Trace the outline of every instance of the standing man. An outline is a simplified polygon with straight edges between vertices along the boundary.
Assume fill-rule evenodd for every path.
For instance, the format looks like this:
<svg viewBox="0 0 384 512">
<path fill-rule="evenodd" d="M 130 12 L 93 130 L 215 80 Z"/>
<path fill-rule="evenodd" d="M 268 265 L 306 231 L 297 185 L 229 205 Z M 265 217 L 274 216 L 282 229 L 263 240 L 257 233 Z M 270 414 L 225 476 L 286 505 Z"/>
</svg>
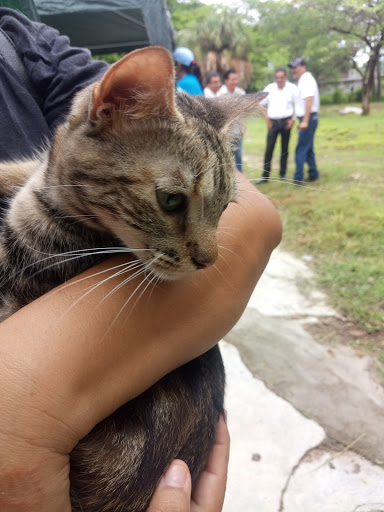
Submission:
<svg viewBox="0 0 384 512">
<path fill-rule="evenodd" d="M 300 122 L 299 127 L 299 135 L 296 150 L 296 171 L 294 177 L 294 182 L 300 183 L 305 182 L 311 182 L 319 179 L 319 173 L 317 169 L 314 150 L 314 137 L 318 124 L 318 114 L 320 103 L 318 87 L 316 81 L 310 72 L 307 71 L 306 63 L 303 58 L 294 58 L 290 61 L 289 66 L 292 70 L 292 75 L 295 80 L 298 80 L 298 93 L 296 105 L 296 114 Z M 308 178 L 304 178 L 303 170 L 305 161 L 309 165 Z"/>
<path fill-rule="evenodd" d="M 222 84 L 220 74 L 217 72 L 212 72 L 207 75 L 206 80 L 206 85 L 204 89 L 204 96 L 208 98 L 213 98 L 217 96 L 217 92 L 218 92 Z"/>
<path fill-rule="evenodd" d="M 297 93 L 297 87 L 287 80 L 287 72 L 285 68 L 281 67 L 275 71 L 275 82 L 267 85 L 264 91 L 269 94 L 260 104 L 267 107 L 267 111 L 264 115 L 268 129 L 267 144 L 264 160 L 264 170 L 261 178 L 255 182 L 258 184 L 265 182 L 269 179 L 272 158 L 275 145 L 279 133 L 281 138 L 280 177 L 285 178 L 287 166 L 288 152 L 288 148 L 291 130 L 296 118 L 293 118 Z"/>
<path fill-rule="evenodd" d="M 221 87 L 217 93 L 217 96 L 230 95 L 243 95 L 246 93 L 242 88 L 238 87 L 238 74 L 234 69 L 230 69 L 224 73 L 223 78 L 224 83 Z M 237 122 L 234 126 L 234 133 L 236 138 L 235 149 L 234 153 L 236 166 L 239 171 L 242 172 L 242 146 L 243 142 L 242 138 L 244 130 L 244 126 L 241 122 Z"/>
</svg>

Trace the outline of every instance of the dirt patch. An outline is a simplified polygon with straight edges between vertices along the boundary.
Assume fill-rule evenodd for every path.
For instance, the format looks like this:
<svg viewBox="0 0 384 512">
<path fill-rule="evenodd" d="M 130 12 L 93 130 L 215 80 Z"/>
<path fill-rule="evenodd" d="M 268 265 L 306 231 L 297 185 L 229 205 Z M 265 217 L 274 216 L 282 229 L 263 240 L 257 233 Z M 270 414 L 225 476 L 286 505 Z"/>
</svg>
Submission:
<svg viewBox="0 0 384 512">
<path fill-rule="evenodd" d="M 370 346 L 375 345 L 379 349 L 381 348 L 384 352 L 384 332 L 379 331 L 370 334 L 363 330 L 357 324 L 350 320 L 337 317 L 320 317 L 316 323 L 304 324 L 304 328 L 318 341 L 323 343 L 330 344 L 336 343 L 351 346 L 356 349 L 360 343 L 361 346 L 368 345 Z"/>
<path fill-rule="evenodd" d="M 317 322 L 303 324 L 303 327 L 319 342 L 329 346 L 329 353 L 332 354 L 332 346 L 338 345 L 342 344 L 353 348 L 357 354 L 361 356 L 370 355 L 374 362 L 374 371 L 380 382 L 384 385 L 384 332 L 380 331 L 372 333 L 368 333 L 351 320 L 338 317 L 320 317 Z"/>
</svg>

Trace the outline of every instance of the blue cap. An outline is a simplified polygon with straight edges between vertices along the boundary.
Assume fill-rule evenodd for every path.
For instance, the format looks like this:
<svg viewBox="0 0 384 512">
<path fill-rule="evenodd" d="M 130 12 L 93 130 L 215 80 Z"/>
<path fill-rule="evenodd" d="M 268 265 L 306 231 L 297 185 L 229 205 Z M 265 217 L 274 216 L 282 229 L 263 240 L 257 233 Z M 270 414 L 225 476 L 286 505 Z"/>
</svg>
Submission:
<svg viewBox="0 0 384 512">
<path fill-rule="evenodd" d="M 175 61 L 180 63 L 185 66 L 190 66 L 191 64 L 194 60 L 194 56 L 191 50 L 187 48 L 183 47 L 180 47 L 175 49 L 173 53 L 173 57 Z"/>
</svg>

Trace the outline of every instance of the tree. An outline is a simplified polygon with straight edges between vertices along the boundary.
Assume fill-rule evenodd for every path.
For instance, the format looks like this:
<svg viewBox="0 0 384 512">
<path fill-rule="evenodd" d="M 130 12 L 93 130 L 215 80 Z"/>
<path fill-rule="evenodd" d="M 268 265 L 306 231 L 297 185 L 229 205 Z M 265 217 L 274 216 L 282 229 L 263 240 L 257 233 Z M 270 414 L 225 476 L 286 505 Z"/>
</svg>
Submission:
<svg viewBox="0 0 384 512">
<path fill-rule="evenodd" d="M 251 41 L 250 32 L 246 16 L 240 13 L 235 9 L 229 9 L 221 8 L 217 10 L 214 9 L 205 17 L 192 25 L 188 27 L 179 34 L 178 39 L 179 43 L 189 47 L 193 50 L 197 58 L 202 64 L 203 73 L 206 74 L 212 71 L 217 71 L 221 74 L 229 68 L 233 68 L 238 72 L 240 85 L 246 88 L 251 76 L 252 68 L 247 56 Z"/>
<path fill-rule="evenodd" d="M 173 25 L 176 31 L 177 35 L 189 27 L 200 23 L 210 12 L 214 11 L 214 7 L 205 4 L 198 0 L 189 0 L 185 1 L 173 0 L 166 0 L 167 6 L 171 16 Z"/>
<path fill-rule="evenodd" d="M 360 74 L 362 78 L 362 107 L 364 115 L 368 115 L 370 110 L 370 94 L 374 91 L 375 75 L 375 69 L 377 68 L 380 55 L 384 42 L 384 0 L 301 0 L 301 5 L 309 9 L 314 13 L 321 13 L 323 18 L 323 22 L 330 30 L 354 41 L 355 47 L 355 53 L 352 58 L 352 62 L 354 67 Z M 360 53 L 366 53 L 368 59 L 366 65 L 362 68 L 358 65 L 357 58 Z"/>
<path fill-rule="evenodd" d="M 351 66 L 350 59 L 354 51 L 348 40 L 341 44 L 340 37 L 336 34 L 331 34 L 323 26 L 322 16 L 321 12 L 309 12 L 308 7 L 295 2 L 284 0 L 269 2 L 258 0 L 248 0 L 249 6 L 257 11 L 259 17 L 253 27 L 253 42 L 250 57 L 254 70 L 253 83 L 257 88 L 273 79 L 275 67 L 287 65 L 292 56 L 300 56 L 306 58 L 310 70 L 316 78 L 320 85 L 336 79 Z"/>
</svg>

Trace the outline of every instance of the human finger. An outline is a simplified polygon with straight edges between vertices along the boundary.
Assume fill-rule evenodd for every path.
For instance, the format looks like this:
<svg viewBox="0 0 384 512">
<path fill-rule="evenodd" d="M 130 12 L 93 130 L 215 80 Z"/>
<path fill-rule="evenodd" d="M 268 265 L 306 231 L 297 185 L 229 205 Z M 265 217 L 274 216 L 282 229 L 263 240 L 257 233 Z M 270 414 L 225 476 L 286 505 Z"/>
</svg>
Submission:
<svg viewBox="0 0 384 512">
<path fill-rule="evenodd" d="M 147 512 L 190 512 L 191 488 L 191 479 L 189 470 L 187 466 L 183 461 L 176 459 L 171 464 L 159 483 L 156 489 Z"/>
<path fill-rule="evenodd" d="M 226 485 L 229 456 L 230 442 L 230 438 L 227 426 L 222 416 L 220 416 L 217 428 L 215 442 L 213 449 L 198 483 L 193 492 L 192 501 L 191 512 L 221 512 L 224 500 Z"/>
</svg>

